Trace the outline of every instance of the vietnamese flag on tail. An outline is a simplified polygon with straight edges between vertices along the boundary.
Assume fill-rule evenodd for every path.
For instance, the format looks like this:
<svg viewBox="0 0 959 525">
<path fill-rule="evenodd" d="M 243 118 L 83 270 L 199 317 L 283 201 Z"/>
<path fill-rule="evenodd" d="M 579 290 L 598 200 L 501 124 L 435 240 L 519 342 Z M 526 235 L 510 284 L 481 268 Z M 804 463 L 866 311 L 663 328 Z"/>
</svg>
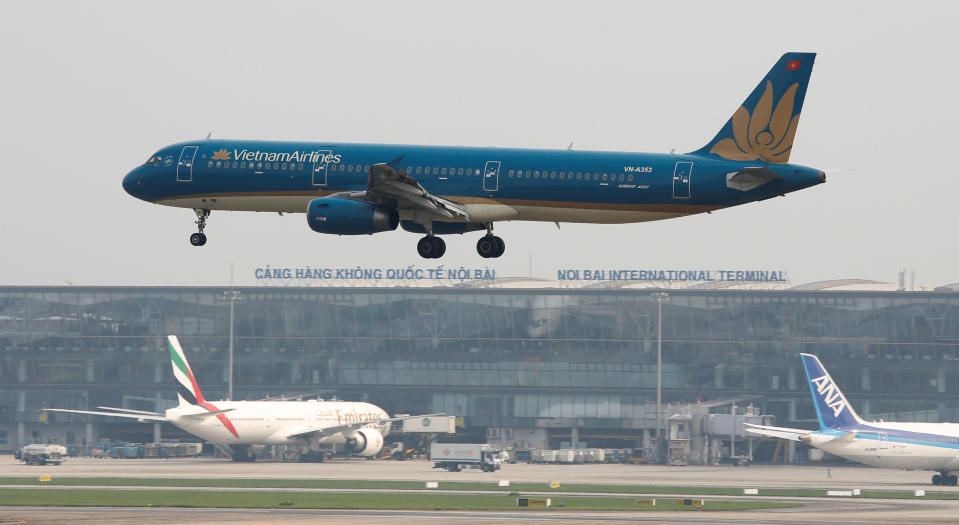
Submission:
<svg viewBox="0 0 959 525">
<path fill-rule="evenodd" d="M 786 70 L 797 70 L 799 69 L 801 65 L 801 61 L 793 60 L 792 60 L 787 63 Z"/>
</svg>

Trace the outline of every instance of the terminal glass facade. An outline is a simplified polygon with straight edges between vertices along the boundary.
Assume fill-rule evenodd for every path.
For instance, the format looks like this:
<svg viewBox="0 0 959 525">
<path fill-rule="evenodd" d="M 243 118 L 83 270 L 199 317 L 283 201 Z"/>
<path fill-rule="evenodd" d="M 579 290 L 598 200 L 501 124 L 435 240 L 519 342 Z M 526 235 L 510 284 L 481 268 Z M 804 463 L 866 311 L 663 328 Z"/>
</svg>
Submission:
<svg viewBox="0 0 959 525">
<path fill-rule="evenodd" d="M 294 393 L 374 402 L 393 414 L 443 412 L 461 417 L 467 432 L 510 433 L 517 429 L 544 429 L 548 439 L 562 439 L 575 429 L 580 438 L 623 446 L 654 425 L 649 403 L 655 401 L 658 311 L 652 290 L 607 289 L 373 288 L 240 288 L 235 304 L 235 400 Z M 928 421 L 959 421 L 959 292 L 750 291 L 673 289 L 662 306 L 663 402 L 682 403 L 756 395 L 750 401 L 782 425 L 815 427 L 813 408 L 798 353 L 817 353 L 863 417 Z M 230 315 L 228 288 L 87 287 L 0 287 L 0 450 L 10 450 L 20 442 L 51 437 L 76 442 L 113 436 L 150 439 L 152 426 L 58 413 L 45 418 L 41 408 L 87 409 L 103 406 L 162 411 L 177 399 L 163 336 L 178 334 L 206 398 L 226 397 Z"/>
</svg>

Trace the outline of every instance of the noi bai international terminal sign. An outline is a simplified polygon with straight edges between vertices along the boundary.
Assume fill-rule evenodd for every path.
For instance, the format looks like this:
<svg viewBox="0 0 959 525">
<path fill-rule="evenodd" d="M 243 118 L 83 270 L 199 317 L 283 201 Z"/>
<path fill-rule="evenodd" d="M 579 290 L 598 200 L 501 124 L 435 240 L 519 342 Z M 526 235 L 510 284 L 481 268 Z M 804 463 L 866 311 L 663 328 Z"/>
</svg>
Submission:
<svg viewBox="0 0 959 525">
<path fill-rule="evenodd" d="M 712 281 L 729 282 L 787 282 L 786 272 L 779 270 L 713 270 L 661 269 L 657 270 L 619 269 L 568 269 L 566 270 L 557 270 L 557 280 L 562 281 L 570 280 L 575 281 L 662 281 L 666 282 L 681 281 L 708 282 Z"/>
<path fill-rule="evenodd" d="M 308 284 L 353 282 L 360 281 L 368 283 L 383 284 L 417 281 L 431 281 L 441 283 L 458 283 L 476 281 L 494 281 L 508 276 L 498 274 L 496 270 L 488 267 L 447 267 L 443 266 L 369 267 L 273 267 L 268 265 L 254 269 L 254 278 L 258 284 Z M 788 282 L 787 273 L 781 270 L 733 269 L 710 270 L 688 269 L 579 268 L 581 269 L 555 269 L 555 280 L 561 282 L 629 281 L 644 282 L 727 282 L 780 283 Z"/>
</svg>

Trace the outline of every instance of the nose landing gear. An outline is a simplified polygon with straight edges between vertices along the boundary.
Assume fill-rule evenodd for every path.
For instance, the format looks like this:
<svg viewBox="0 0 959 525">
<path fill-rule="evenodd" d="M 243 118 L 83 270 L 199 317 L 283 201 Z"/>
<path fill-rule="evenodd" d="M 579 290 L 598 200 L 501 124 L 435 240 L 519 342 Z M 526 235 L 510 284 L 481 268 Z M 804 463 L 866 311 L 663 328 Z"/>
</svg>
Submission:
<svg viewBox="0 0 959 525">
<path fill-rule="evenodd" d="M 203 232 L 206 225 L 206 220 L 210 213 L 210 209 L 194 209 L 195 212 L 198 218 L 195 222 L 198 228 L 198 232 L 191 235 L 190 240 L 191 245 L 196 246 L 201 246 L 205 245 L 207 241 L 207 237 Z"/>
<path fill-rule="evenodd" d="M 417 249 L 420 256 L 429 259 L 434 259 L 442 257 L 445 253 L 446 249 L 445 241 L 442 239 L 433 235 L 428 235 L 422 238 L 421 238 L 417 245 Z"/>
</svg>

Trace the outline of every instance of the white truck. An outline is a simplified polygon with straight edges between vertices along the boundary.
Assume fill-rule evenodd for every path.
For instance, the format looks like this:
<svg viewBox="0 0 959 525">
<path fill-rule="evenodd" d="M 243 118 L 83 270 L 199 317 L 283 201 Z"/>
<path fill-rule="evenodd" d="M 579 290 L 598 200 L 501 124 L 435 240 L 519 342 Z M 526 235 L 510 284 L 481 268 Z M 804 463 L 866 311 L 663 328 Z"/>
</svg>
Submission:
<svg viewBox="0 0 959 525">
<path fill-rule="evenodd" d="M 23 446 L 17 453 L 17 458 L 29 465 L 45 465 L 49 464 L 58 465 L 62 462 L 67 454 L 67 450 L 64 446 L 56 444 L 32 444 Z"/>
<path fill-rule="evenodd" d="M 500 469 L 502 464 L 502 451 L 490 445 L 485 444 L 439 443 L 433 442 L 430 447 L 430 460 L 434 462 L 433 468 L 442 468 L 454 473 L 466 468 L 479 468 L 485 472 L 493 472 Z"/>
</svg>

